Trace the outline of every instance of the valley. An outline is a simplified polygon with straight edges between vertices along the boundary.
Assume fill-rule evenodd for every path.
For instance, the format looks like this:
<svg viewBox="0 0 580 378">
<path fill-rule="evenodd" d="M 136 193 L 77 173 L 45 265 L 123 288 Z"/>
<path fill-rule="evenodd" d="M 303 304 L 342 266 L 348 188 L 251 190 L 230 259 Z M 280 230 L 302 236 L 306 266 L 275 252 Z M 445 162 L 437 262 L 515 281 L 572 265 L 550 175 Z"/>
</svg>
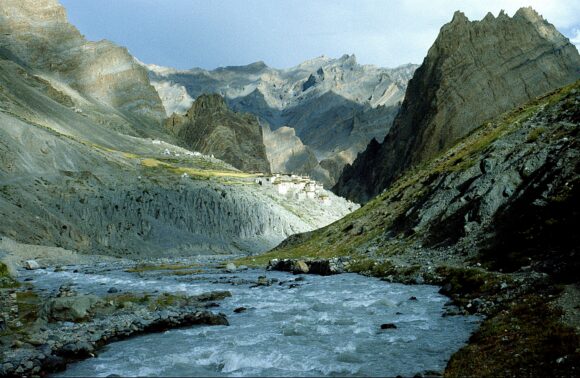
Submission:
<svg viewBox="0 0 580 378">
<path fill-rule="evenodd" d="M 573 44 L 535 10 L 525 6 L 510 16 L 503 11 L 474 22 L 458 10 L 442 28 L 422 63 L 386 68 L 359 63 L 353 53 L 336 58 L 321 56 L 285 69 L 272 68 L 261 61 L 242 66 L 178 69 L 140 62 L 127 49 L 107 40 L 92 42 L 68 21 L 66 10 L 57 0 L 0 0 L 0 376 L 235 376 L 576 376 L 580 367 L 578 212 L 580 96 L 580 55 Z"/>
</svg>

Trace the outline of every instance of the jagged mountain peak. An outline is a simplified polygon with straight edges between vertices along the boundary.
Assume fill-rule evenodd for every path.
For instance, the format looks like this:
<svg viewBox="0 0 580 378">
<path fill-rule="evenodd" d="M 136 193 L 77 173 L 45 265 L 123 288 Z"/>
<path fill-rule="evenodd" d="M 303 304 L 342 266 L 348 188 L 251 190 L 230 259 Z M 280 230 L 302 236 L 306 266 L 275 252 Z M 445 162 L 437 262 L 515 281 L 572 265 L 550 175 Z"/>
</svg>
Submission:
<svg viewBox="0 0 580 378">
<path fill-rule="evenodd" d="M 363 202 L 378 194 L 409 167 L 433 157 L 473 130 L 480 123 L 529 100 L 574 81 L 580 77 L 580 57 L 575 47 L 549 23 L 531 8 L 521 8 L 512 18 L 502 12 L 495 18 L 489 14 L 481 21 L 469 21 L 462 12 L 456 12 L 450 22 L 444 25 L 422 64 L 417 70 L 410 82 L 400 111 L 380 150 L 376 153 L 368 149 L 351 166 L 346 168 L 335 189 L 341 195 Z"/>
<path fill-rule="evenodd" d="M 217 94 L 205 94 L 198 97 L 193 103 L 187 115 L 202 112 L 207 110 L 216 111 L 223 111 L 228 110 L 225 100 L 221 95 Z"/>
</svg>

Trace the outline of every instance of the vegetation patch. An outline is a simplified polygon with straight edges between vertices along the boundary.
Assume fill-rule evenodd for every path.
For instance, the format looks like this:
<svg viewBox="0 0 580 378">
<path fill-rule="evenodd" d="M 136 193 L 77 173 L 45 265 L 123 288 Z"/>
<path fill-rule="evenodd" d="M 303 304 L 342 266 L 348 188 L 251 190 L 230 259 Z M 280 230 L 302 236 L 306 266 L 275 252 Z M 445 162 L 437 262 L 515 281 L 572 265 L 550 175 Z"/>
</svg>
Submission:
<svg viewBox="0 0 580 378">
<path fill-rule="evenodd" d="M 460 298 L 459 302 L 467 302 L 470 298 L 485 297 L 489 297 L 497 293 L 502 290 L 502 286 L 509 285 L 513 280 L 507 275 L 499 273 L 490 272 L 484 269 L 454 267 L 444 266 L 440 266 L 435 269 L 436 274 L 443 277 L 441 284 L 444 288 L 444 294 L 451 296 L 455 298 Z"/>
<path fill-rule="evenodd" d="M 38 295 L 34 291 L 28 290 L 30 291 L 21 291 L 17 292 L 17 296 L 16 303 L 18 307 L 19 320 L 23 325 L 24 327 L 28 327 L 37 320 L 40 312 L 41 301 Z"/>
<path fill-rule="evenodd" d="M 539 138 L 546 130 L 544 127 L 537 127 L 530 131 L 530 132 L 527 137 L 526 140 L 527 143 L 532 143 L 536 142 Z"/>
<path fill-rule="evenodd" d="M 562 312 L 546 303 L 550 294 L 545 292 L 527 295 L 510 304 L 493 316 L 484 321 L 480 328 L 469 340 L 469 344 L 453 355 L 445 371 L 445 376 L 452 377 L 476 376 L 483 377 L 510 376 L 545 377 L 552 376 L 576 376 L 579 372 L 574 370 L 580 365 L 579 338 L 572 328 L 564 325 L 559 321 Z"/>
<path fill-rule="evenodd" d="M 14 279 L 10 274 L 8 268 L 5 264 L 0 262 L 0 289 L 7 288 L 15 288 L 20 286 L 19 282 Z"/>
</svg>

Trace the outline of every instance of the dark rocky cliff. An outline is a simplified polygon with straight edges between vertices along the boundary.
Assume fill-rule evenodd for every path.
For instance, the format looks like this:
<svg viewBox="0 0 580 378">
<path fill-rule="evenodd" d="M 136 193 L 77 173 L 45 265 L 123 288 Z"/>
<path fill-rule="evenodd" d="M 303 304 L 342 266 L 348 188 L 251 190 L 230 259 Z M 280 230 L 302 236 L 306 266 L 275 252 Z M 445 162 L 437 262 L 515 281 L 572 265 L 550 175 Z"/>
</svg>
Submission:
<svg viewBox="0 0 580 378">
<path fill-rule="evenodd" d="M 391 130 L 380 147 L 371 144 L 355 161 L 351 166 L 347 166 L 334 189 L 336 193 L 359 202 L 366 202 L 389 186 L 394 179 L 408 168 L 435 156 L 468 134 L 483 122 L 549 91 L 570 83 L 580 77 L 580 57 L 575 47 L 549 23 L 530 8 L 522 8 L 511 18 L 502 12 L 497 18 L 489 13 L 483 20 L 470 22 L 462 12 L 456 12 L 451 22 L 443 26 L 439 35 L 420 68 L 416 71 L 408 86 L 404 102 Z"/>
<path fill-rule="evenodd" d="M 238 169 L 245 171 L 270 172 L 270 165 L 267 158 L 261 128 L 255 116 L 248 114 L 235 113 L 228 108 L 223 98 L 216 94 L 199 96 L 188 112 L 183 116 L 175 114 L 166 121 L 165 126 L 183 142 L 188 148 L 208 155 L 212 155 L 231 164 Z"/>
</svg>

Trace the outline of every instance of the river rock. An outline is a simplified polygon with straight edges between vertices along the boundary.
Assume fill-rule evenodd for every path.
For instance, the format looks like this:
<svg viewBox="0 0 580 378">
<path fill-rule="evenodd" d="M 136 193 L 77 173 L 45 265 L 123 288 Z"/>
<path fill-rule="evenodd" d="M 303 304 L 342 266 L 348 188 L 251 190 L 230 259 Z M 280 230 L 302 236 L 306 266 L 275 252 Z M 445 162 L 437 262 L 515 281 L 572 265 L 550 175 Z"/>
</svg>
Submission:
<svg viewBox="0 0 580 378">
<path fill-rule="evenodd" d="M 257 281 L 256 286 L 269 286 L 270 284 L 270 283 L 266 276 L 259 276 Z"/>
<path fill-rule="evenodd" d="M 94 346 L 86 341 L 79 341 L 75 343 L 70 343 L 65 345 L 59 350 L 59 354 L 63 357 L 81 358 L 85 358 L 91 356 L 94 351 Z"/>
<path fill-rule="evenodd" d="M 108 289 L 107 293 L 118 293 L 119 291 L 116 287 L 112 287 Z"/>
<path fill-rule="evenodd" d="M 40 265 L 34 260 L 27 260 L 24 265 L 26 270 L 33 270 L 40 269 Z"/>
<path fill-rule="evenodd" d="M 68 321 L 77 322 L 88 318 L 90 309 L 96 304 L 100 302 L 99 298 L 93 295 L 78 295 L 80 296 L 64 297 L 59 297 L 50 299 L 44 304 L 42 317 L 51 322 L 58 321 Z"/>
<path fill-rule="evenodd" d="M 382 329 L 380 330 L 391 329 L 395 329 L 398 327 L 395 324 L 391 323 L 383 323 L 385 324 L 381 324 L 380 328 Z"/>
<path fill-rule="evenodd" d="M 226 264 L 226 271 L 231 272 L 235 272 L 237 269 L 235 264 L 230 262 Z"/>
<path fill-rule="evenodd" d="M 299 260 L 295 262 L 293 269 L 293 273 L 298 274 L 304 274 L 309 272 L 309 267 L 306 263 L 305 261 Z"/>
</svg>

